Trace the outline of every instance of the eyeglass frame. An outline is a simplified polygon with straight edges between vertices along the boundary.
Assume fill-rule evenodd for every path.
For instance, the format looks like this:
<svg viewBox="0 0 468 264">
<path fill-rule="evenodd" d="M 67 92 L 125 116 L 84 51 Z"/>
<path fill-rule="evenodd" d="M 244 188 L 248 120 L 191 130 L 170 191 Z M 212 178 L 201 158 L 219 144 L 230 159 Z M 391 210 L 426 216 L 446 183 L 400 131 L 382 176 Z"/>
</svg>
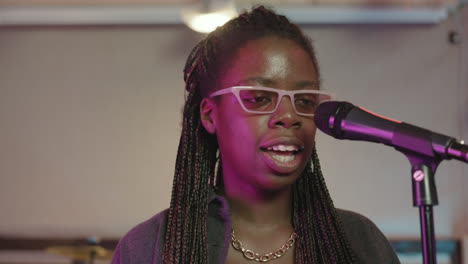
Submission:
<svg viewBox="0 0 468 264">
<path fill-rule="evenodd" d="M 292 104 L 295 113 L 302 116 L 306 116 L 313 117 L 314 114 L 301 113 L 297 111 L 294 101 L 295 94 L 302 93 L 310 93 L 320 95 L 325 95 L 331 98 L 318 103 L 320 104 L 323 102 L 333 100 L 336 94 L 330 92 L 317 90 L 293 90 L 291 91 L 273 88 L 268 87 L 256 86 L 234 86 L 232 87 L 226 88 L 216 91 L 209 95 L 209 99 L 217 96 L 231 93 L 234 94 L 237 99 L 243 110 L 249 113 L 262 114 L 270 114 L 275 112 L 278 108 L 284 95 L 288 96 Z M 265 91 L 274 92 L 278 94 L 278 99 L 276 105 L 273 110 L 267 111 L 260 111 L 250 110 L 245 107 L 240 96 L 240 90 L 244 89 L 253 90 L 260 90 Z"/>
</svg>

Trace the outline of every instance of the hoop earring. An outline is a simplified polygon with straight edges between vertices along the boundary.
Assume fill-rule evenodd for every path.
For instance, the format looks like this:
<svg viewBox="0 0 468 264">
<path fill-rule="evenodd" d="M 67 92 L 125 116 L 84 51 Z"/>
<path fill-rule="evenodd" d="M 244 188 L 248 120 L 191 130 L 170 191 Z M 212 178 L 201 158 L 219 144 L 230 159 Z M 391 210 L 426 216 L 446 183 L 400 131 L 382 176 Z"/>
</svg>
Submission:
<svg viewBox="0 0 468 264">
<path fill-rule="evenodd" d="M 219 148 L 216 153 L 216 160 L 214 169 L 212 177 L 210 177 L 210 183 L 209 181 L 210 186 L 211 186 L 216 189 L 217 187 L 218 189 L 220 172 L 221 161 L 219 153 Z"/>
</svg>

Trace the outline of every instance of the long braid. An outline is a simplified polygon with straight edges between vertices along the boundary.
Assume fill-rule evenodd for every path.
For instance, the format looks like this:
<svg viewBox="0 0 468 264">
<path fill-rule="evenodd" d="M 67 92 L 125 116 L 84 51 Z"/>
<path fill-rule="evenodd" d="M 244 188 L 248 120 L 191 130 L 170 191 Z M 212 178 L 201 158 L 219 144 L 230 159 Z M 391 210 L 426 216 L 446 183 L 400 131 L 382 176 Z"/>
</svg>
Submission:
<svg viewBox="0 0 468 264">
<path fill-rule="evenodd" d="M 339 247 L 345 250 L 337 251 L 335 253 L 342 256 L 339 257 L 346 260 L 345 264 L 346 263 L 355 263 L 356 261 L 354 254 L 344 255 L 344 251 L 345 252 L 352 252 L 350 244 L 345 236 L 341 221 L 337 216 L 336 211 L 334 205 L 327 188 L 325 182 L 324 178 L 321 172 L 319 159 L 316 150 L 313 154 L 313 165 L 317 170 L 320 175 L 318 178 L 319 179 L 319 183 L 322 187 L 322 197 L 326 197 L 326 199 L 321 199 L 324 208 L 332 208 L 332 210 L 327 210 L 328 218 L 333 220 L 328 222 L 331 226 L 329 230 L 333 235 L 332 239 L 334 240 L 332 244 L 341 246 Z"/>
<path fill-rule="evenodd" d="M 199 52 L 202 47 L 197 47 L 189 58 L 186 68 L 186 101 L 183 113 L 182 133 L 179 145 L 173 184 L 172 194 L 167 223 L 163 253 L 163 263 L 207 263 L 208 249 L 207 251 L 206 224 L 207 206 L 209 191 L 209 176 L 213 175 L 217 148 L 216 143 L 200 125 L 199 105 L 202 97 L 196 79 L 191 76 L 196 71 L 201 71 Z"/>
<path fill-rule="evenodd" d="M 216 175 L 216 182 L 222 189 L 222 163 L 220 159 L 217 173 L 215 173 L 218 148 L 216 138 L 205 131 L 201 124 L 199 110 L 201 100 L 218 87 L 218 78 L 222 78 L 222 71 L 231 60 L 236 50 L 248 41 L 268 36 L 275 36 L 295 41 L 308 52 L 318 74 L 319 70 L 314 51 L 309 39 L 303 35 L 300 29 L 285 18 L 259 5 L 249 13 L 244 13 L 211 33 L 194 48 L 188 58 L 184 71 L 186 95 L 183 113 L 182 131 L 178 149 L 170 207 L 168 215 L 163 252 L 163 264 L 192 263 L 208 263 L 207 234 L 206 222 L 210 189 L 209 183 L 214 184 Z M 301 177 L 293 186 L 293 224 L 298 236 L 295 253 L 295 263 L 302 264 L 334 263 L 339 264 L 355 263 L 355 257 L 347 240 L 324 181 L 315 148 L 311 159 Z"/>
<path fill-rule="evenodd" d="M 340 220 L 337 216 L 335 207 L 325 184 L 316 150 L 314 149 L 311 159 L 311 164 L 309 163 L 300 179 L 294 184 L 293 191 L 294 195 L 293 210 L 293 222 L 299 237 L 299 246 L 296 252 L 296 263 L 336 263 L 340 264 L 357 263 L 348 241 L 344 234 Z M 303 199 L 295 193 L 304 192 Z"/>
</svg>

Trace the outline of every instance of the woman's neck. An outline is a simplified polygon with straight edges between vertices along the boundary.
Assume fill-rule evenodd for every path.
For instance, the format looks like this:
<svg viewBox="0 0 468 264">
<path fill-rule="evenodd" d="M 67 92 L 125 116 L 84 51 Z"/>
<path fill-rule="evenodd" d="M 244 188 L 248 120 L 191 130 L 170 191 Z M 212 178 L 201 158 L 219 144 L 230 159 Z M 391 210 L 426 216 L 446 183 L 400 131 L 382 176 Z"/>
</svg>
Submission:
<svg viewBox="0 0 468 264">
<path fill-rule="evenodd" d="M 282 228 L 286 226 L 291 226 L 292 206 L 292 190 L 291 186 L 281 190 L 275 191 L 265 191 L 256 189 L 251 186 L 241 186 L 225 185 L 224 194 L 228 201 L 230 206 L 231 215 L 231 219 L 233 223 L 233 227 L 240 226 L 249 226 L 255 228 L 269 229 Z"/>
</svg>

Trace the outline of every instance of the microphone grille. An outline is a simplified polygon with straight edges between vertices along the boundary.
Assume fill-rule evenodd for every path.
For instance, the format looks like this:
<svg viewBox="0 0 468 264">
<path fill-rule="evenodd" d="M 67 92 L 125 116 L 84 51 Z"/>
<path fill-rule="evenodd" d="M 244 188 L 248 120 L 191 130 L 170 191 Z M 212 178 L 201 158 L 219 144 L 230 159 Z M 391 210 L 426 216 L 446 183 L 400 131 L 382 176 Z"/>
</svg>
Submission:
<svg viewBox="0 0 468 264">
<path fill-rule="evenodd" d="M 342 119 L 346 117 L 346 116 L 353 107 L 355 106 L 347 102 L 337 101 L 328 101 L 320 104 L 316 110 L 314 116 L 314 120 L 317 128 L 318 128 L 323 132 L 334 137 L 340 138 L 341 130 L 340 125 Z"/>
</svg>

